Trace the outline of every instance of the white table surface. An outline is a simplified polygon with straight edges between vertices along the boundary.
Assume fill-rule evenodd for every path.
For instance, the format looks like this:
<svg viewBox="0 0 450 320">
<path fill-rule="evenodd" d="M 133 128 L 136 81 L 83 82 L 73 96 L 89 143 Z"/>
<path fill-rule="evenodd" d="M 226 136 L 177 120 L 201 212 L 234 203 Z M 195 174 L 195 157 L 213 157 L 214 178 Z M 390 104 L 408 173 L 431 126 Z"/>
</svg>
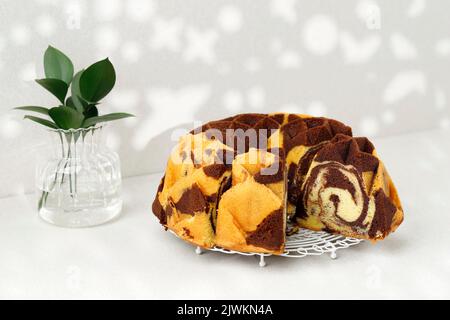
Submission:
<svg viewBox="0 0 450 320">
<path fill-rule="evenodd" d="M 259 268 L 257 258 L 208 252 L 199 256 L 194 253 L 194 248 L 164 231 L 152 214 L 150 207 L 161 174 L 124 179 L 124 210 L 120 219 L 102 226 L 82 229 L 67 229 L 48 225 L 37 217 L 34 197 L 30 195 L 0 199 L 0 298 L 53 298 L 72 299 L 76 298 L 177 299 L 197 298 L 220 299 L 240 299 L 393 298 L 450 298 L 450 131 L 430 131 L 375 140 L 375 144 L 397 186 L 404 206 L 405 220 L 396 233 L 375 245 L 367 242 L 338 252 L 338 260 L 331 260 L 328 255 L 295 259 L 276 257 L 267 257 L 268 266 Z"/>
</svg>

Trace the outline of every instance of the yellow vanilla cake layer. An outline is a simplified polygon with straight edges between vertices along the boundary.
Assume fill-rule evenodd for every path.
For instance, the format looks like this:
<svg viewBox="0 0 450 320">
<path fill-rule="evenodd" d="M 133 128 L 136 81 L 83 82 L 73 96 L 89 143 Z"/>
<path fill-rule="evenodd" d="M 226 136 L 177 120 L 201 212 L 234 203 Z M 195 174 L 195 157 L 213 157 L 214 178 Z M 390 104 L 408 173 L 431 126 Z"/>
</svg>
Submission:
<svg viewBox="0 0 450 320">
<path fill-rule="evenodd" d="M 268 152 L 251 148 L 249 152 L 236 157 L 232 166 L 232 187 L 223 194 L 219 203 L 216 233 L 216 244 L 221 247 L 238 251 L 267 252 L 279 253 L 283 252 L 285 228 L 285 177 L 281 175 L 281 180 L 273 179 L 275 173 L 264 178 L 260 177 L 261 173 L 271 169 L 284 172 L 284 163 L 280 162 L 278 156 Z M 266 239 L 267 235 L 263 234 L 268 226 L 274 229 L 276 236 L 272 239 Z M 274 164 L 283 166 L 275 168 Z"/>
</svg>

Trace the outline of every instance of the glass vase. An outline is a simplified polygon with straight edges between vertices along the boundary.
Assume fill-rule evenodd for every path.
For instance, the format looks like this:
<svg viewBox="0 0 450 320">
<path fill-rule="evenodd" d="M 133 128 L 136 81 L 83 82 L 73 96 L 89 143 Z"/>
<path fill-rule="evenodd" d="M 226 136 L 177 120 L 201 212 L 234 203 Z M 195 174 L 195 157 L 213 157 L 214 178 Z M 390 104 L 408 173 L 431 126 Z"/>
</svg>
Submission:
<svg viewBox="0 0 450 320">
<path fill-rule="evenodd" d="M 36 171 L 36 180 L 38 208 L 39 216 L 47 222 L 64 227 L 87 227 L 102 224 L 113 219 L 118 216 L 122 208 L 121 189 L 121 178 L 120 163 L 118 155 L 106 147 L 103 140 L 103 132 L 106 125 L 97 125 L 86 129 L 50 130 L 51 143 L 48 148 L 44 148 L 38 161 Z"/>
</svg>

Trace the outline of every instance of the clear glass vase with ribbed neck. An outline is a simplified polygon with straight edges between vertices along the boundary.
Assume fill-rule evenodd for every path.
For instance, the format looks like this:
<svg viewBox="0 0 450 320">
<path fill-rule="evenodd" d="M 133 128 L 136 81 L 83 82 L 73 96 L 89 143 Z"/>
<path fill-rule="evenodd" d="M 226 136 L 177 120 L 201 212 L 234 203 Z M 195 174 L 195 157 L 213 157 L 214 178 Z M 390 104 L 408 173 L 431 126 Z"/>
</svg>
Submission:
<svg viewBox="0 0 450 320">
<path fill-rule="evenodd" d="M 89 128 L 62 130 L 49 130 L 51 144 L 41 150 L 36 170 L 37 205 L 39 216 L 47 222 L 64 227 L 87 227 L 105 223 L 117 217 L 120 213 L 122 208 L 121 189 L 121 176 L 119 156 L 105 146 L 103 135 L 106 125 L 97 125 Z"/>
</svg>

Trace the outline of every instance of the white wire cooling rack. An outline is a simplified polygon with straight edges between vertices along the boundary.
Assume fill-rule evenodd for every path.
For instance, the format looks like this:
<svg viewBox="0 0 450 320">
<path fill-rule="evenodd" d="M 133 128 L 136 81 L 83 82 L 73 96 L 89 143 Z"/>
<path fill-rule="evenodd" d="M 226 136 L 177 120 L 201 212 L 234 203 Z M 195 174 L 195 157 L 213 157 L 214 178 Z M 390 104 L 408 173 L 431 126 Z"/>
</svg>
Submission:
<svg viewBox="0 0 450 320">
<path fill-rule="evenodd" d="M 285 251 L 279 256 L 291 258 L 302 258 L 308 256 L 323 255 L 321 254 L 329 253 L 331 259 L 337 259 L 337 250 L 348 248 L 354 245 L 361 243 L 364 240 L 345 237 L 324 232 L 318 232 L 300 228 L 297 232 L 290 231 L 286 237 Z M 205 251 L 214 251 L 229 254 L 236 254 L 248 256 L 259 256 L 259 266 L 262 267 L 266 266 L 265 257 L 273 255 L 266 253 L 254 253 L 234 251 L 218 247 L 204 249 L 200 247 L 196 247 L 195 252 L 200 255 Z M 287 230 L 293 230 L 290 225 Z"/>
</svg>

